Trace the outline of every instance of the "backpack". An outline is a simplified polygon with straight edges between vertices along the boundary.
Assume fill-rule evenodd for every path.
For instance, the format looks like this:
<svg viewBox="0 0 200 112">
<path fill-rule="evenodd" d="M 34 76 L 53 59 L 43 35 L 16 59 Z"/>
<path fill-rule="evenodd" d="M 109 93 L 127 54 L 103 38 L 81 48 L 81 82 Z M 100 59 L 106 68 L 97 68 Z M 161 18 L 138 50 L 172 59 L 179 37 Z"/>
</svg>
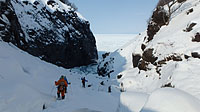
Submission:
<svg viewBox="0 0 200 112">
<path fill-rule="evenodd" d="M 61 81 L 58 87 L 59 92 L 60 91 L 64 91 L 66 86 L 65 85 L 64 81 Z"/>
</svg>

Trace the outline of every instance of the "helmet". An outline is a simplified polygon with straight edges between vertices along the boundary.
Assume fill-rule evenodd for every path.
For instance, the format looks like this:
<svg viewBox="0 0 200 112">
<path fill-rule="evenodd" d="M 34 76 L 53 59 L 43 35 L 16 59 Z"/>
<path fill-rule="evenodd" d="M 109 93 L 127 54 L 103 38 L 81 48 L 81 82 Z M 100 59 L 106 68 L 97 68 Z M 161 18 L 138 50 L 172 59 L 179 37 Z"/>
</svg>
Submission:
<svg viewBox="0 0 200 112">
<path fill-rule="evenodd" d="M 60 79 L 65 78 L 63 77 L 65 76 L 61 75 Z"/>
</svg>

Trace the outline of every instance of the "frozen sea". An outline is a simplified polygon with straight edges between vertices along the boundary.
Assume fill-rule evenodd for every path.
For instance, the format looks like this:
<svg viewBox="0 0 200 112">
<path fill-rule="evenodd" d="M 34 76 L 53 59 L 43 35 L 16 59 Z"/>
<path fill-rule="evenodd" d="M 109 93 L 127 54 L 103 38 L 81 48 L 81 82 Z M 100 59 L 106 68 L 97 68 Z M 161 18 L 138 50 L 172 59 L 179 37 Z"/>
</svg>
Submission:
<svg viewBox="0 0 200 112">
<path fill-rule="evenodd" d="M 127 43 L 134 38 L 137 34 L 95 34 L 96 43 L 99 56 L 104 53 L 107 52 L 113 52 Z"/>
</svg>

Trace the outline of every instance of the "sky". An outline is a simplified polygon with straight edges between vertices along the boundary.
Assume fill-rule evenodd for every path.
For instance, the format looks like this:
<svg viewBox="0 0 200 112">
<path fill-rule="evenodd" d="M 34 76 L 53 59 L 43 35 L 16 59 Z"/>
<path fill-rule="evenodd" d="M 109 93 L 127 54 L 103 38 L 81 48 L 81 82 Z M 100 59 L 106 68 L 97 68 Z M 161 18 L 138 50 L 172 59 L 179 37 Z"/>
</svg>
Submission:
<svg viewBox="0 0 200 112">
<path fill-rule="evenodd" d="M 90 23 L 90 25 L 91 29 L 94 34 L 136 34 L 145 31 L 147 27 L 147 22 L 151 15 L 153 10 L 157 4 L 158 0 L 68 0 L 71 2 L 75 4 L 78 8 L 78 12 L 80 12 L 83 17 L 87 19 Z"/>
</svg>

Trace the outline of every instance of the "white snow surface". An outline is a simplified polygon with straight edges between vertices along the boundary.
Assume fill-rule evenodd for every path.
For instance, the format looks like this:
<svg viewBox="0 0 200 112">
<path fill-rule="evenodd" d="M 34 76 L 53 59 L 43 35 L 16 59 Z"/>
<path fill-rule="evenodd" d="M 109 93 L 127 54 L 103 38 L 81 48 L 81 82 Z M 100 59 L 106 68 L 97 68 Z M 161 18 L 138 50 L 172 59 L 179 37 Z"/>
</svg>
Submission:
<svg viewBox="0 0 200 112">
<path fill-rule="evenodd" d="M 154 37 L 154 39 L 147 44 L 147 48 L 154 48 L 154 55 L 160 60 L 161 60 L 170 55 L 175 54 L 179 56 L 184 60 L 180 61 L 168 61 L 160 67 L 161 77 L 156 71 L 155 66 L 149 65 L 150 70 L 146 71 L 140 71 L 132 66 L 132 53 L 137 54 L 142 54 L 141 46 L 147 34 L 145 32 L 137 36 L 131 37 L 128 43 L 124 45 L 114 45 L 113 41 L 120 42 L 124 41 L 122 36 L 118 38 L 109 38 L 110 46 L 107 46 L 103 39 L 96 40 L 99 51 L 105 52 L 109 51 L 113 52 L 104 61 L 114 58 L 112 66 L 114 71 L 111 75 L 111 78 L 103 77 L 98 76 L 96 72 L 96 66 L 87 66 L 70 69 L 65 69 L 40 60 L 39 58 L 34 57 L 23 51 L 18 49 L 14 45 L 0 41 L 0 112 L 199 112 L 200 108 L 200 59 L 191 57 L 187 59 L 183 58 L 185 54 L 191 56 L 191 52 L 200 52 L 200 44 L 197 42 L 191 42 L 192 38 L 200 29 L 200 4 L 200 0 L 187 0 L 174 15 L 168 26 L 163 26 L 160 30 Z M 66 75 L 68 79 L 72 84 L 68 87 L 68 92 L 65 100 L 55 100 L 56 92 L 54 81 L 58 80 L 61 74 Z M 82 88 L 80 78 L 85 76 L 88 81 L 87 85 L 93 85 L 90 87 Z M 183 32 L 191 21 L 197 23 L 190 32 Z M 176 88 L 161 88 L 163 85 L 170 83 Z M 191 7 L 195 10 L 188 15 L 186 13 Z M 112 86 L 112 92 L 108 94 L 108 86 Z M 115 77 L 120 74 L 122 74 L 122 78 L 118 79 Z M 123 83 L 124 92 L 119 92 L 122 88 L 121 83 Z M 44 103 L 47 109 L 41 110 Z M 104 80 L 104 86 L 99 84 Z M 102 36 L 105 40 L 108 36 Z"/>
<path fill-rule="evenodd" d="M 155 91 L 150 95 L 148 100 L 143 109 L 141 112 L 199 112 L 200 108 L 199 106 L 200 104 L 200 100 L 197 99 L 191 95 L 183 91 L 177 89 L 169 88 L 163 88 Z"/>
<path fill-rule="evenodd" d="M 76 68 L 69 70 L 41 61 L 40 59 L 32 56 L 25 52 L 20 50 L 11 44 L 0 41 L 0 77 L 0 90 L 1 88 L 0 97 L 0 112 L 38 112 L 42 111 L 43 103 L 48 108 L 42 112 L 61 112 L 65 111 L 70 112 L 112 112 L 116 111 L 120 100 L 115 97 L 107 92 L 107 86 L 109 83 L 109 79 L 107 78 L 98 77 L 96 73 L 90 72 L 96 70 L 89 70 L 92 69 L 97 69 L 91 67 L 87 68 L 87 67 Z M 55 97 L 57 92 L 57 90 L 54 84 L 54 81 L 58 80 L 61 75 L 67 75 L 68 81 L 72 83 L 68 88 L 68 92 L 65 100 L 56 101 Z M 81 79 L 84 75 L 88 81 L 87 85 L 92 85 L 92 87 L 82 88 L 81 85 Z M 105 86 L 101 86 L 100 82 L 104 80 Z"/>
</svg>

